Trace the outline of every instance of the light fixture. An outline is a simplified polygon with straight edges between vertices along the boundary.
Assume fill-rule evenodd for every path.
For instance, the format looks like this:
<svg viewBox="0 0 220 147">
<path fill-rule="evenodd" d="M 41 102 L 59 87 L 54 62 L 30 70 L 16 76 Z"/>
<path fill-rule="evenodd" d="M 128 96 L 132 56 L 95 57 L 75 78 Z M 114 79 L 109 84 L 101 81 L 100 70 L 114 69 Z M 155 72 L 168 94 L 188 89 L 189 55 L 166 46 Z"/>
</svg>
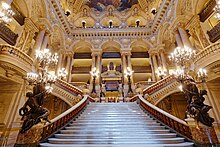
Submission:
<svg viewBox="0 0 220 147">
<path fill-rule="evenodd" d="M 169 55 L 171 56 L 168 56 L 171 61 L 180 66 L 184 66 L 187 62 L 193 59 L 195 55 L 195 50 L 190 49 L 192 48 L 186 47 L 182 47 L 184 48 L 178 47 L 176 48 L 175 48 L 173 52 Z"/>
<path fill-rule="evenodd" d="M 132 71 L 130 67 L 127 67 L 127 71 L 125 73 L 126 77 L 127 75 L 128 81 L 128 93 L 133 93 L 131 86 L 131 77 L 134 71 Z"/>
<path fill-rule="evenodd" d="M 190 61 L 194 58 L 195 54 L 195 51 L 187 47 L 188 48 L 182 48 L 178 47 L 170 54 L 169 58 L 172 62 L 176 64 L 176 70 L 174 70 L 173 74 L 181 84 L 178 88 L 183 92 L 185 96 L 188 100 L 186 101 L 188 102 L 187 107 L 186 114 L 187 118 L 193 118 L 197 121 L 202 123 L 207 126 L 211 127 L 213 122 L 214 122 L 214 119 L 209 116 L 208 112 L 212 107 L 203 103 L 205 100 L 204 95 L 207 95 L 207 91 L 203 89 L 199 91 L 197 87 L 196 82 L 189 74 L 189 66 Z M 197 74 L 199 79 L 204 83 L 207 76 L 207 72 L 203 69 L 199 69 L 198 73 Z"/>
<path fill-rule="evenodd" d="M 1 2 L 0 13 L 0 22 L 8 24 L 6 23 L 8 23 L 12 21 L 12 18 L 14 14 L 15 14 L 11 8 L 11 6 L 5 2 Z"/>
<path fill-rule="evenodd" d="M 198 79 L 202 82 L 206 82 L 207 75 L 207 71 L 204 69 L 200 68 L 198 72 L 197 73 Z"/>
<path fill-rule="evenodd" d="M 38 62 L 39 66 L 37 70 L 37 72 L 33 72 L 27 73 L 27 75 L 25 79 L 29 82 L 30 85 L 33 85 L 33 92 L 29 92 L 25 94 L 28 98 L 28 99 L 21 109 L 19 109 L 19 113 L 24 121 L 20 133 L 24 133 L 28 130 L 34 125 L 37 124 L 43 120 L 49 121 L 48 118 L 49 114 L 49 110 L 48 110 L 42 106 L 44 101 L 44 99 L 47 95 L 48 94 L 52 92 L 53 88 L 52 86 L 55 82 L 57 78 L 57 77 L 54 72 L 50 71 L 49 73 L 48 68 L 57 64 L 58 60 L 58 55 L 56 54 L 57 53 L 53 54 L 48 50 L 50 49 L 46 49 L 42 50 L 37 50 L 36 53 L 36 61 Z"/>
<path fill-rule="evenodd" d="M 214 17 L 218 19 L 220 19 L 220 0 L 217 0 L 216 5 L 214 8 L 214 9 L 216 13 Z"/>
<path fill-rule="evenodd" d="M 95 84 L 96 77 L 97 77 L 99 73 L 98 72 L 96 68 L 97 67 L 93 67 L 92 71 L 90 71 L 90 73 L 93 78 L 93 86 L 91 94 L 92 93 L 96 93 Z"/>
<path fill-rule="evenodd" d="M 158 67 L 157 71 L 156 72 L 159 78 L 160 77 L 162 80 L 165 75 L 166 77 L 166 74 L 167 70 L 161 67 Z"/>
<path fill-rule="evenodd" d="M 59 70 L 58 73 L 58 78 L 62 79 L 62 80 L 66 78 L 67 74 L 67 72 L 65 68 L 63 68 Z"/>
</svg>

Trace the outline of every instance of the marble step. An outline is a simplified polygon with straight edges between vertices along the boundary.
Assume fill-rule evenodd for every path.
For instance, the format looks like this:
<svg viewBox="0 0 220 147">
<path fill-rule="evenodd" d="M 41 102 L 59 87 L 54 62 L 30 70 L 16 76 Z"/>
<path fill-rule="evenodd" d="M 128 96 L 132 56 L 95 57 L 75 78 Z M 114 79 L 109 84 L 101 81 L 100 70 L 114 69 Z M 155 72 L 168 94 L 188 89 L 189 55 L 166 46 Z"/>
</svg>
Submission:
<svg viewBox="0 0 220 147">
<path fill-rule="evenodd" d="M 69 126 L 75 126 L 86 127 L 84 126 L 91 127 L 95 127 L 99 126 L 106 127 L 110 126 L 113 127 L 127 127 L 125 126 L 133 127 L 131 126 L 138 127 L 143 127 L 151 125 L 160 126 L 160 123 L 152 122 L 148 123 L 144 122 L 121 122 L 117 123 L 113 122 L 104 122 L 106 123 L 100 122 L 88 122 L 78 123 L 74 122 L 76 123 L 72 122 L 74 123 L 69 124 Z"/>
<path fill-rule="evenodd" d="M 126 144 L 130 143 L 137 144 L 144 143 L 149 144 L 147 143 L 154 144 L 168 143 L 171 144 L 180 143 L 184 142 L 184 138 L 181 138 L 178 137 L 174 138 L 155 138 L 157 139 L 152 138 L 148 139 L 132 138 L 127 138 L 109 139 L 87 139 L 89 138 L 83 139 L 68 139 L 50 138 L 48 139 L 49 143 L 62 144 L 71 144 L 75 143 L 88 144 L 121 144 L 126 143 Z"/>
<path fill-rule="evenodd" d="M 126 129 L 122 131 L 123 130 L 107 130 L 109 131 L 104 130 L 106 131 L 93 129 L 91 130 L 85 130 L 87 131 L 83 130 L 60 130 L 59 132 L 63 134 L 95 134 L 93 133 L 100 134 L 119 134 L 123 135 L 122 134 L 126 135 L 131 134 L 149 134 L 149 133 L 153 134 L 168 133 L 171 131 L 167 129 L 162 129 L 158 130 L 160 129 L 157 130 L 153 129 L 149 130 L 151 129 L 143 130 L 144 129 L 140 130 L 130 130 Z"/>
<path fill-rule="evenodd" d="M 127 139 L 131 138 L 132 139 L 136 138 L 138 139 L 142 139 L 159 138 L 172 138 L 176 137 L 176 134 L 174 133 L 169 133 L 165 134 L 144 134 L 146 135 L 139 134 L 135 134 L 125 135 L 123 136 L 119 134 L 118 135 L 112 134 L 107 134 L 109 135 L 103 134 L 79 134 L 81 135 L 73 134 L 55 134 L 56 139 L 57 138 L 68 139 L 74 138 L 72 139 L 82 139 L 91 138 L 96 139 L 94 138 L 99 139 L 123 139 L 123 138 Z"/>
<path fill-rule="evenodd" d="M 88 132 L 91 131 L 98 131 L 96 132 L 101 131 L 131 131 L 133 130 L 134 132 L 141 131 L 144 129 L 148 129 L 152 130 L 155 129 L 159 129 L 161 130 L 166 128 L 163 126 L 150 126 L 143 128 L 144 127 L 139 128 L 123 127 L 125 128 L 120 127 L 116 128 L 105 127 L 93 128 L 95 127 L 91 128 L 88 127 L 87 129 L 86 127 L 84 128 L 69 127 L 65 127 L 67 131 L 68 130 L 79 130 Z"/>
<path fill-rule="evenodd" d="M 125 144 L 127 143 L 119 144 L 103 144 L 105 145 L 101 144 L 57 144 L 45 143 L 41 143 L 40 146 L 43 147 L 104 147 L 102 146 L 107 147 L 193 147 L 193 143 L 187 142 L 182 142 L 184 143 L 168 144 L 148 144 L 142 143 L 144 144 L 138 143 L 140 144 L 133 143 Z"/>
</svg>

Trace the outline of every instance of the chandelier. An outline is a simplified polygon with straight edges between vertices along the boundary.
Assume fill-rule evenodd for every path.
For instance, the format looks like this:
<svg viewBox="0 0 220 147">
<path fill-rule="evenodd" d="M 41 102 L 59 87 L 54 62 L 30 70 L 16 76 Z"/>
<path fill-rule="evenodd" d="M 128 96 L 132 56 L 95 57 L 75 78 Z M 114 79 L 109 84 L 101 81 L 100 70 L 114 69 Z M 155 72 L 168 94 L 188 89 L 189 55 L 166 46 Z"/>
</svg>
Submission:
<svg viewBox="0 0 220 147">
<path fill-rule="evenodd" d="M 182 47 L 177 47 L 173 52 L 169 57 L 170 60 L 176 64 L 180 66 L 184 66 L 186 62 L 187 62 L 193 59 L 195 55 L 195 50 L 191 50 L 193 49 L 186 47 L 180 48 Z"/>
<path fill-rule="evenodd" d="M 11 22 L 12 20 L 12 16 L 15 14 L 11 8 L 12 7 L 5 2 L 3 2 L 1 3 L 0 12 L 0 22 L 7 23 Z"/>
<path fill-rule="evenodd" d="M 54 72 L 48 72 L 48 67 L 53 66 L 51 65 L 56 65 L 58 61 L 58 57 L 57 53 L 53 54 L 48 50 L 50 49 L 46 49 L 42 50 L 37 50 L 36 53 L 36 60 L 39 64 L 40 66 L 38 73 L 33 72 L 27 73 L 27 77 L 26 78 L 30 85 L 35 85 L 40 83 L 44 84 L 45 87 L 45 91 L 48 93 L 52 92 L 53 88 L 52 89 L 52 84 L 55 82 L 57 77 Z"/>
<path fill-rule="evenodd" d="M 216 2 L 216 6 L 214 8 L 215 12 L 216 10 L 215 18 L 220 19 L 220 1 L 219 0 Z"/>
</svg>

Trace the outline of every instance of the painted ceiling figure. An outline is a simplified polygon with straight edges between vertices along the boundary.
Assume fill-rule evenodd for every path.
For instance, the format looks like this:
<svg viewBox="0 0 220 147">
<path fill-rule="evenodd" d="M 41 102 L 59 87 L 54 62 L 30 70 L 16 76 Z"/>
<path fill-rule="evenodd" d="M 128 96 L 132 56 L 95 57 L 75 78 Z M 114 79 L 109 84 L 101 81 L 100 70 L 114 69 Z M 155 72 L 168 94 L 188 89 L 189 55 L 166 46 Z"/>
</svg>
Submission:
<svg viewBox="0 0 220 147">
<path fill-rule="evenodd" d="M 113 5 L 116 9 L 120 11 L 124 10 L 128 8 L 131 8 L 131 6 L 138 3 L 138 0 L 89 0 L 87 1 L 86 2 L 86 3 L 89 7 L 94 8 L 99 11 L 103 11 L 104 10 L 106 6 L 111 5 Z"/>
</svg>

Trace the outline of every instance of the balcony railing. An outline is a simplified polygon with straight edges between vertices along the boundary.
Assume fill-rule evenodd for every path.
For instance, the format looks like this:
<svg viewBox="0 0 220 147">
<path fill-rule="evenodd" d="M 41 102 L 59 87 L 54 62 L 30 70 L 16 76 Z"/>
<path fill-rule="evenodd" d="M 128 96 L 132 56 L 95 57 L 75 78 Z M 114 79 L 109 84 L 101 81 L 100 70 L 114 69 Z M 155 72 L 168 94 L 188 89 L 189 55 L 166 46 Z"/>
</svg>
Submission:
<svg viewBox="0 0 220 147">
<path fill-rule="evenodd" d="M 31 71 L 33 63 L 33 62 L 32 58 L 28 56 L 28 55 L 21 51 L 19 49 L 9 45 L 0 45 L 0 61 L 6 63 L 8 63 L 17 67 L 26 74 L 26 73 Z"/>
<path fill-rule="evenodd" d="M 196 55 L 196 57 L 194 61 L 194 63 L 196 66 L 197 67 L 201 67 L 201 68 L 206 66 L 217 61 L 218 60 L 220 60 L 219 58 L 220 52 L 220 42 L 215 42 L 217 43 L 212 44 L 204 49 Z"/>
</svg>

